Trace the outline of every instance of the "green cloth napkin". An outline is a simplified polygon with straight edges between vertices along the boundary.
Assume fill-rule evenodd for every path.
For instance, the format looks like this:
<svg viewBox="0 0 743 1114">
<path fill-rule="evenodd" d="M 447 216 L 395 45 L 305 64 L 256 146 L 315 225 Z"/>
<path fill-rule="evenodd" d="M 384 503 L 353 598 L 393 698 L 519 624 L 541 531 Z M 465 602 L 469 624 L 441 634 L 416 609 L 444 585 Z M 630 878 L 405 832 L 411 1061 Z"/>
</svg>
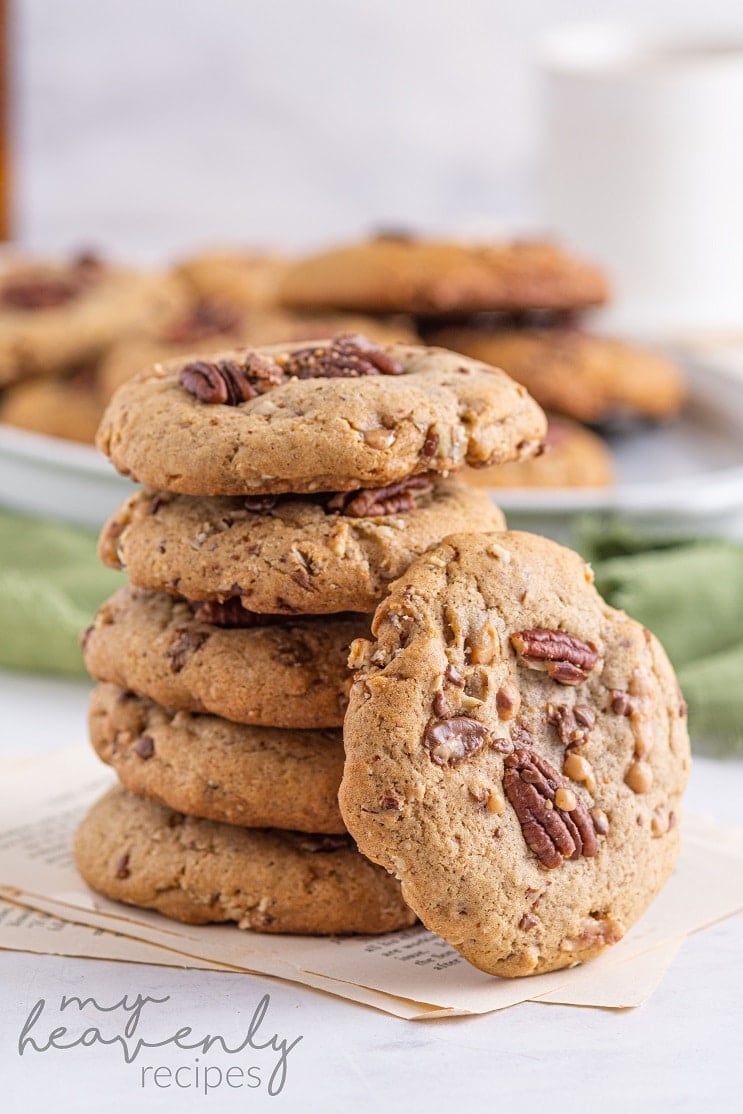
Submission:
<svg viewBox="0 0 743 1114">
<path fill-rule="evenodd" d="M 718 754 L 743 753 L 743 544 L 718 538 L 693 539 L 644 537 L 630 530 L 623 522 L 587 520 L 579 533 L 578 549 L 593 565 L 598 590 L 611 605 L 622 609 L 653 631 L 663 644 L 677 672 L 680 685 L 689 708 L 689 725 L 694 748 Z"/>
<path fill-rule="evenodd" d="M 578 548 L 594 567 L 597 587 L 609 603 L 635 617 L 659 637 L 675 667 L 689 708 L 689 723 L 695 747 L 718 753 L 743 753 L 743 544 L 721 539 L 648 538 L 634 532 L 621 522 L 590 519 L 581 526 Z M 78 639 L 101 603 L 124 582 L 124 575 L 105 568 L 97 559 L 95 532 L 0 510 L 0 666 L 26 670 L 85 676 Z"/>
<path fill-rule="evenodd" d="M 97 608 L 124 581 L 124 576 L 103 566 L 96 557 L 96 532 L 69 525 L 31 518 L 0 509 L 0 666 L 23 670 L 86 676 L 79 644 L 79 635 L 90 623 Z"/>
</svg>

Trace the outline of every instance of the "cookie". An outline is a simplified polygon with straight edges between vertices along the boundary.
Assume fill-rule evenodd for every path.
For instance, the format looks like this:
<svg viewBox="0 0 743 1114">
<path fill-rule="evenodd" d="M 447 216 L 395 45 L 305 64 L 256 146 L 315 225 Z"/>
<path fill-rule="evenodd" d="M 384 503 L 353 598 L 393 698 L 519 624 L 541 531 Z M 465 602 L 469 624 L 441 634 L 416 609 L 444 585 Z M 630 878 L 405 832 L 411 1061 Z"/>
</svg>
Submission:
<svg viewBox="0 0 743 1114">
<path fill-rule="evenodd" d="M 626 615 L 609 607 L 593 588 L 591 571 L 579 556 L 549 540 L 522 532 L 452 536 L 417 560 L 393 586 L 374 619 L 375 643 L 360 641 L 351 650 L 357 673 L 344 726 L 346 760 L 340 795 L 341 815 L 363 854 L 400 877 L 405 898 L 424 923 L 483 971 L 509 976 L 554 970 L 589 959 L 619 939 L 643 912 L 670 874 L 679 849 L 679 803 L 690 765 L 685 706 L 666 655 L 654 636 Z"/>
<path fill-rule="evenodd" d="M 272 308 L 276 303 L 276 287 L 289 262 L 277 256 L 263 252 L 238 251 L 233 249 L 214 249 L 201 252 L 180 261 L 173 269 L 173 273 L 190 291 L 198 299 L 217 300 L 247 311 Z"/>
<path fill-rule="evenodd" d="M 58 438 L 93 444 L 103 408 L 93 387 L 89 382 L 37 379 L 15 384 L 7 389 L 0 399 L 0 422 L 16 427 Z"/>
<path fill-rule="evenodd" d="M 405 235 L 382 235 L 366 242 L 342 246 L 299 261 L 288 268 L 279 285 L 279 300 L 289 308 L 306 310 L 320 307 L 363 312 L 403 312 L 419 315 L 465 315 L 482 311 L 538 309 L 571 309 L 605 302 L 607 295 L 607 283 L 599 269 L 568 254 L 554 244 L 543 242 L 509 242 L 473 245 L 462 243 L 429 241 Z"/>
<path fill-rule="evenodd" d="M 608 445 L 598 434 L 569 419 L 550 415 L 543 453 L 523 462 L 481 469 L 464 469 L 460 475 L 463 481 L 481 487 L 516 488 L 588 487 L 606 487 L 614 482 L 614 469 L 613 458 Z"/>
<path fill-rule="evenodd" d="M 262 932 L 325 935 L 385 932 L 413 925 L 415 916 L 402 901 L 397 881 L 361 856 L 347 837 L 299 834 L 277 830 L 252 830 L 189 817 L 115 787 L 93 806 L 78 828 L 75 843 L 76 865 L 86 882 L 109 898 L 161 912 L 172 918 L 192 924 L 236 922 L 240 928 Z"/>
<path fill-rule="evenodd" d="M 131 582 L 141 587 L 178 594 L 197 601 L 241 599 L 244 607 L 254 612 L 281 614 L 320 614 L 350 611 L 373 611 L 388 583 L 403 572 L 413 559 L 452 530 L 501 529 L 504 524 L 503 515 L 486 494 L 452 480 L 430 481 L 423 476 L 387 489 L 323 497 L 207 498 L 138 491 L 114 514 L 102 531 L 98 553 L 106 565 L 126 569 Z"/>
<path fill-rule="evenodd" d="M 235 621 L 219 607 L 191 605 L 186 600 L 125 585 L 101 607 L 83 639 L 86 668 L 94 678 L 137 692 L 171 708 L 194 712 L 207 712 L 240 723 L 289 728 L 341 727 L 351 678 L 346 662 L 351 641 L 369 632 L 369 619 L 364 616 L 334 616 L 301 621 L 287 620 L 270 625 L 273 616 L 251 616 L 259 624 L 245 628 L 224 627 L 197 619 L 202 613 L 221 623 Z"/>
<path fill-rule="evenodd" d="M 127 331 L 141 328 L 144 322 L 157 320 L 159 315 L 169 311 L 177 297 L 172 286 L 159 275 L 149 275 L 110 266 L 91 256 L 81 256 L 67 263 L 17 262 L 0 272 L 0 387 L 33 376 L 52 377 L 92 362 L 118 337 Z"/>
<path fill-rule="evenodd" d="M 238 343 L 250 346 L 318 339 L 341 332 L 362 333 L 377 343 L 416 343 L 417 337 L 411 322 L 403 317 L 384 319 L 337 314 L 299 316 L 279 309 L 243 311 L 228 302 L 213 299 L 193 302 L 178 314 L 162 322 L 151 336 L 124 337 L 106 352 L 97 370 L 102 397 L 107 401 L 122 384 L 157 363 L 202 352 L 220 351 Z"/>
<path fill-rule="evenodd" d="M 339 337 L 332 341 L 239 351 L 205 360 L 159 365 L 121 387 L 105 410 L 97 442 L 119 471 L 153 488 L 198 495 L 333 491 L 385 486 L 422 472 L 446 473 L 466 463 L 480 465 L 525 458 L 537 449 L 546 429 L 544 415 L 524 390 L 500 371 L 439 349 L 398 345 L 379 346 L 360 336 Z"/>
<path fill-rule="evenodd" d="M 432 332 L 433 341 L 500 367 L 524 386 L 543 407 L 587 423 L 601 423 L 629 416 L 668 420 L 678 415 L 684 400 L 685 390 L 682 372 L 675 362 L 655 351 L 614 339 L 590 334 L 576 328 L 506 329 L 491 331 L 476 327 L 450 327 Z"/>
<path fill-rule="evenodd" d="M 341 833 L 346 830 L 339 813 L 337 797 L 343 766 L 342 734 L 337 730 L 286 730 L 237 724 L 215 716 L 169 710 L 109 683 L 95 688 L 90 703 L 89 722 L 91 743 L 101 759 L 113 767 L 123 786 L 138 795 L 155 800 L 188 815 L 248 827 L 273 827 L 320 833 Z"/>
</svg>

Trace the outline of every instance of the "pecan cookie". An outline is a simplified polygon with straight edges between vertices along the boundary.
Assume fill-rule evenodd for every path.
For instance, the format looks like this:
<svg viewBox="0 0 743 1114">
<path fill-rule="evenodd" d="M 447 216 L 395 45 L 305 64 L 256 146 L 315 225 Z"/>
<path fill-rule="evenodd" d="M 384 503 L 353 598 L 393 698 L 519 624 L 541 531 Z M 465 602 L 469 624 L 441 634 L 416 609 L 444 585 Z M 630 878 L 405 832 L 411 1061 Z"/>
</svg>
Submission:
<svg viewBox="0 0 743 1114">
<path fill-rule="evenodd" d="M 606 279 L 598 269 L 568 254 L 554 244 L 542 242 L 513 242 L 478 244 L 428 241 L 407 235 L 383 234 L 369 241 L 336 248 L 298 262 L 288 268 L 279 285 L 279 300 L 293 309 L 330 308 L 365 312 L 406 312 L 418 315 L 465 315 L 481 311 L 539 309 L 570 309 L 602 303 L 607 297 Z"/>
<path fill-rule="evenodd" d="M 337 797 L 343 766 L 342 736 L 339 730 L 292 730 L 247 726 L 213 716 L 171 711 L 111 684 L 101 684 L 92 693 L 89 715 L 90 740 L 99 757 L 114 768 L 123 786 L 138 795 L 151 798 L 189 815 L 247 827 L 273 827 L 324 833 L 341 833 L 346 830 L 339 813 Z"/>
<path fill-rule="evenodd" d="M 347 836 L 310 835 L 277 830 L 252 830 L 189 817 L 115 787 L 93 806 L 78 828 L 75 843 L 75 859 L 82 877 L 95 889 L 112 899 L 161 912 L 185 923 L 237 922 L 240 928 L 269 933 L 336 934 L 381 933 L 413 925 L 416 915 L 404 905 L 396 880 L 361 856 Z"/>
<path fill-rule="evenodd" d="M 443 936 L 477 967 L 494 974 L 512 976 L 558 969 L 591 958 L 619 939 L 640 915 L 671 873 L 679 846 L 679 806 L 690 763 L 685 706 L 664 651 L 651 633 L 600 599 L 583 559 L 553 542 L 523 532 L 452 536 L 417 560 L 392 587 L 372 624 L 377 641 L 354 643 L 352 658 L 358 669 L 344 726 L 346 761 L 340 795 L 341 813 L 362 852 L 400 877 L 406 900 L 429 928 Z"/>
<path fill-rule="evenodd" d="M 584 422 L 601 423 L 628 416 L 667 419 L 677 416 L 684 400 L 685 392 L 683 374 L 676 363 L 658 352 L 634 344 L 588 333 L 576 328 L 512 329 L 505 328 L 492 331 L 482 328 L 464 326 L 433 331 L 432 341 L 501 367 L 525 387 L 542 406 Z"/>
<path fill-rule="evenodd" d="M 86 668 L 95 679 L 113 683 L 175 709 L 196 712 L 207 712 L 240 723 L 289 728 L 341 727 L 351 676 L 346 664 L 350 642 L 368 632 L 370 620 L 362 615 L 346 615 L 300 620 L 252 613 L 233 606 L 199 604 L 126 585 L 102 605 L 83 639 Z"/>
<path fill-rule="evenodd" d="M 99 549 L 102 560 L 114 568 L 125 568 L 133 584 L 203 601 L 239 599 L 253 612 L 285 614 L 319 614 L 348 611 L 373 611 L 391 580 L 400 575 L 413 559 L 452 530 L 502 529 L 504 518 L 485 493 L 450 480 L 435 480 L 420 476 L 387 488 L 313 497 L 208 498 L 138 491 L 116 512 L 103 529 Z"/>
<path fill-rule="evenodd" d="M 597 433 L 569 419 L 550 415 L 543 453 L 526 461 L 479 469 L 464 469 L 460 475 L 463 481 L 476 486 L 505 488 L 604 487 L 614 482 L 614 464 L 609 446 Z"/>
<path fill-rule="evenodd" d="M 500 371 L 442 350 L 401 345 L 380 346 L 361 336 L 341 336 L 332 341 L 235 351 L 208 359 L 160 365 L 121 387 L 109 404 L 99 430 L 98 445 L 121 472 L 153 488 L 198 495 L 336 491 L 391 485 L 415 473 L 445 473 L 466 463 L 477 466 L 527 457 L 537 450 L 546 429 L 545 417 L 527 393 Z"/>
<path fill-rule="evenodd" d="M 179 300 L 171 282 L 161 276 L 144 274 L 113 267 L 89 255 L 82 255 L 68 263 L 16 262 L 0 272 L 0 387 L 32 376 L 53 377 L 96 360 L 111 343 L 125 332 L 141 328 L 144 322 L 154 321 Z"/>
</svg>

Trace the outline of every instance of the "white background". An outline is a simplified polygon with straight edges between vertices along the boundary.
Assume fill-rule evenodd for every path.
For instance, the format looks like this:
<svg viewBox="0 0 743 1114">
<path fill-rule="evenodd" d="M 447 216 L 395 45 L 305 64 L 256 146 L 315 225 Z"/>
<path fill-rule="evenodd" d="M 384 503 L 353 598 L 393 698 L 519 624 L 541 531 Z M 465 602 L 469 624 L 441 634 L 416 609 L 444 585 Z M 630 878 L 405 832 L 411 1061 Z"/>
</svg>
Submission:
<svg viewBox="0 0 743 1114">
<path fill-rule="evenodd" d="M 303 246 L 385 224 L 475 232 L 496 227 L 538 227 L 539 84 L 535 61 L 537 46 L 547 32 L 575 22 L 621 20 L 641 28 L 694 29 L 709 34 L 743 28 L 740 0 L 709 0 L 702 6 L 679 0 L 523 0 L 43 0 L 16 0 L 16 40 L 18 229 L 39 250 L 83 242 L 112 246 L 123 254 L 156 259 L 173 250 L 218 240 Z"/>
</svg>

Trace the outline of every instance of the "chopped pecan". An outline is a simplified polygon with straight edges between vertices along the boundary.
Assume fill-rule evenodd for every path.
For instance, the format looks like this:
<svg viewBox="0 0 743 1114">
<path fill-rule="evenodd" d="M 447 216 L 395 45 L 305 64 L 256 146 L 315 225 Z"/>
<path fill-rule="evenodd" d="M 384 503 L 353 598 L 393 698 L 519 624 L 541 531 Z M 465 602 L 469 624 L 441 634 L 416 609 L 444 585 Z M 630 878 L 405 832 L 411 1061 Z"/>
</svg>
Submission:
<svg viewBox="0 0 743 1114">
<path fill-rule="evenodd" d="M 208 299 L 203 299 L 194 303 L 183 316 L 174 320 L 162 330 L 161 336 L 164 343 L 183 344 L 191 344 L 214 336 L 236 334 L 242 323 L 242 317 L 235 307 Z"/>
<path fill-rule="evenodd" d="M 118 859 L 115 870 L 115 874 L 118 879 L 125 879 L 130 876 L 129 861 L 130 857 L 129 853 L 125 853 Z"/>
<path fill-rule="evenodd" d="M 379 345 L 358 334 L 339 334 L 329 344 L 313 346 L 296 350 L 281 357 L 281 363 L 288 375 L 302 379 L 315 378 L 357 377 L 371 375 L 398 375 L 404 372 L 404 368 Z"/>
<path fill-rule="evenodd" d="M 483 723 L 465 716 L 459 716 L 429 723 L 424 736 L 424 743 L 433 762 L 441 766 L 456 766 L 482 749 L 483 745 L 490 740 L 490 733 Z"/>
<path fill-rule="evenodd" d="M 179 382 L 184 389 L 204 403 L 236 406 L 261 394 L 284 381 L 285 375 L 277 362 L 253 352 L 247 354 L 242 364 L 227 359 L 216 361 L 194 360 L 185 365 L 180 371 Z"/>
<path fill-rule="evenodd" d="M 176 638 L 166 652 L 166 656 L 170 663 L 173 672 L 178 673 L 183 669 L 190 656 L 202 646 L 209 636 L 207 632 L 194 631 L 188 628 L 183 628 L 176 631 Z"/>
<path fill-rule="evenodd" d="M 334 495 L 327 503 L 327 511 L 338 512 L 350 517 L 377 517 L 414 510 L 416 503 L 414 492 L 426 492 L 432 489 L 432 477 L 424 475 L 410 477 L 398 483 L 375 489 L 364 489 L 353 492 L 342 492 Z"/>
<path fill-rule="evenodd" d="M 140 757 L 145 760 L 150 758 L 154 755 L 155 749 L 154 741 L 150 735 L 146 734 L 141 734 L 131 748 Z"/>
<path fill-rule="evenodd" d="M 223 602 L 212 601 L 190 602 L 196 620 L 202 622 L 225 628 L 248 628 L 272 625 L 289 622 L 290 618 L 284 615 L 255 613 L 244 607 L 239 597 L 231 597 Z"/>
<path fill-rule="evenodd" d="M 251 512 L 262 515 L 270 513 L 276 505 L 278 498 L 276 495 L 257 495 L 245 497 L 242 500 L 243 508 Z"/>
<path fill-rule="evenodd" d="M 627 717 L 631 716 L 635 710 L 636 706 L 636 702 L 630 694 L 623 690 L 611 690 L 610 694 L 611 698 L 611 709 L 614 714 Z"/>
<path fill-rule="evenodd" d="M 513 633 L 510 637 L 511 642 L 521 659 L 528 667 L 546 671 L 549 677 L 563 684 L 570 685 L 577 685 L 585 681 L 599 659 L 599 653 L 594 645 L 566 632 L 546 629 L 533 629 Z"/>
<path fill-rule="evenodd" d="M 433 706 L 434 714 L 441 719 L 447 719 L 451 717 L 452 711 L 443 692 L 439 690 L 434 697 Z"/>
<path fill-rule="evenodd" d="M 581 799 L 571 793 L 567 803 L 574 804 L 569 810 L 561 809 L 555 799 L 558 790 L 565 789 L 565 783 L 557 770 L 531 748 L 521 747 L 505 758 L 503 783 L 504 791 L 518 818 L 526 844 L 544 866 L 550 869 L 558 867 L 567 859 L 595 856 L 598 848 L 594 822 Z M 560 799 L 567 799 L 561 794 Z"/>
<path fill-rule="evenodd" d="M 456 687 L 465 688 L 465 679 L 459 671 L 450 663 L 447 667 L 444 673 L 444 678 Z"/>
<path fill-rule="evenodd" d="M 572 706 L 564 704 L 556 705 L 549 702 L 546 706 L 546 718 L 548 723 L 556 728 L 560 739 L 564 746 L 569 749 L 583 746 L 588 742 L 591 729 L 595 726 L 596 718 L 594 712 L 588 707 L 581 705 Z"/>
<path fill-rule="evenodd" d="M 427 458 L 431 458 L 435 456 L 439 445 L 439 434 L 433 430 L 429 430 L 424 441 L 421 451 L 421 456 Z"/>
<path fill-rule="evenodd" d="M 300 850 L 312 853 L 326 853 L 354 846 L 351 837 L 345 834 L 331 835 L 307 835 L 302 836 L 297 842 Z"/>
</svg>

